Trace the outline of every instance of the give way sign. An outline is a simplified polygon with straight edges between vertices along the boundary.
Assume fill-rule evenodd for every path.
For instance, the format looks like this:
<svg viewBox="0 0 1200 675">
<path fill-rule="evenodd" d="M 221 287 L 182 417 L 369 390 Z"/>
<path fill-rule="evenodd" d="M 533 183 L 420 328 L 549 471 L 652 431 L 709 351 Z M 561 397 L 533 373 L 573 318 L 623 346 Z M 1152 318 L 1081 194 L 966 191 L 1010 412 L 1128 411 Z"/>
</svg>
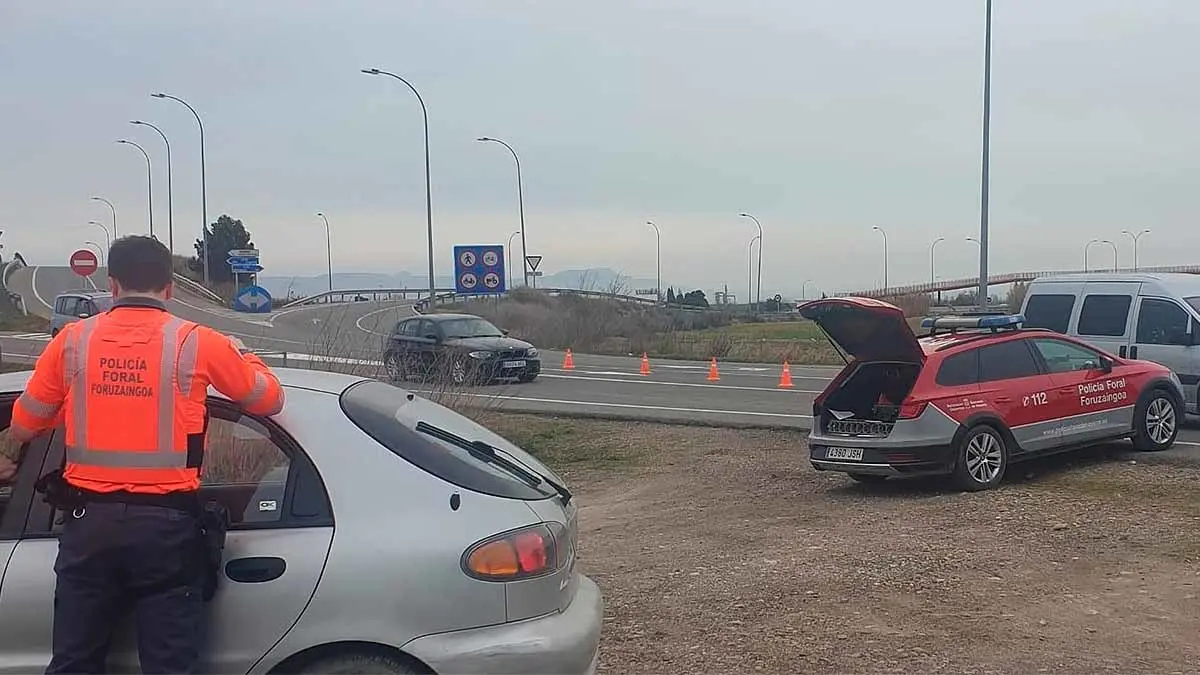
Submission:
<svg viewBox="0 0 1200 675">
<path fill-rule="evenodd" d="M 86 277 L 91 276 L 98 268 L 98 259 L 93 251 L 86 249 L 80 249 L 71 254 L 69 261 L 70 269 L 79 276 Z"/>
</svg>

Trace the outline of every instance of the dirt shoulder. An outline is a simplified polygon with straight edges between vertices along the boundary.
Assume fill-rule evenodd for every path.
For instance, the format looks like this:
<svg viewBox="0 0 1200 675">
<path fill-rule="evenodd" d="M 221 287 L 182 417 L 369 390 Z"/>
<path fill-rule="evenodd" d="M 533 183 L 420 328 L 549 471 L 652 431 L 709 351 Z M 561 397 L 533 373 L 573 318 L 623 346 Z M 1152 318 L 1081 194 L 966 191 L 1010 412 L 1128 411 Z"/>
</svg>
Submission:
<svg viewBox="0 0 1200 675">
<path fill-rule="evenodd" d="M 1174 673 L 1200 670 L 1200 454 L 1136 455 L 1116 445 L 1020 466 L 1000 489 L 984 493 L 957 493 L 932 482 L 903 482 L 863 488 L 840 474 L 819 473 L 808 467 L 801 433 L 720 429 L 498 415 L 493 427 L 547 460 L 575 490 L 581 505 L 581 565 L 602 587 L 607 601 L 601 672 L 675 673 L 734 672 Z"/>
</svg>

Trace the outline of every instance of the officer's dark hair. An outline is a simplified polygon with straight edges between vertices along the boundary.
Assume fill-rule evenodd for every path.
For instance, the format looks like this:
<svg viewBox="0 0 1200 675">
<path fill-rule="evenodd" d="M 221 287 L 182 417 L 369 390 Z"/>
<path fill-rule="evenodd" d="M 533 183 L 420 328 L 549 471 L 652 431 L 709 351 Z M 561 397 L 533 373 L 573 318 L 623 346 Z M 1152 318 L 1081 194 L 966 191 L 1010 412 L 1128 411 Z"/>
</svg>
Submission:
<svg viewBox="0 0 1200 675">
<path fill-rule="evenodd" d="M 158 293 L 166 289 L 173 279 L 173 261 L 171 253 L 164 244 L 152 237 L 141 235 L 128 235 L 113 241 L 108 254 L 108 276 L 116 281 L 122 290 L 138 293 Z"/>
</svg>

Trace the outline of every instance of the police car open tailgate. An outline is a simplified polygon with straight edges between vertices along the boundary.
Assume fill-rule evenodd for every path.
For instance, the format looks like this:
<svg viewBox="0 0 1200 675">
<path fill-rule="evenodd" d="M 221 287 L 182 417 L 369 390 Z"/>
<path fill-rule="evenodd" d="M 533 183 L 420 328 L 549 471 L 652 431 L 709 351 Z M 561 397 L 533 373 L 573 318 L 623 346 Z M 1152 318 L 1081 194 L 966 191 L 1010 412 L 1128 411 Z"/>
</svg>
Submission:
<svg viewBox="0 0 1200 675">
<path fill-rule="evenodd" d="M 924 359 L 924 353 L 915 335 L 906 321 L 903 310 L 889 303 L 866 297 L 846 297 L 815 300 L 803 304 L 797 309 L 802 317 L 816 323 L 835 345 L 846 354 L 862 361 L 895 361 L 921 363 Z"/>
</svg>

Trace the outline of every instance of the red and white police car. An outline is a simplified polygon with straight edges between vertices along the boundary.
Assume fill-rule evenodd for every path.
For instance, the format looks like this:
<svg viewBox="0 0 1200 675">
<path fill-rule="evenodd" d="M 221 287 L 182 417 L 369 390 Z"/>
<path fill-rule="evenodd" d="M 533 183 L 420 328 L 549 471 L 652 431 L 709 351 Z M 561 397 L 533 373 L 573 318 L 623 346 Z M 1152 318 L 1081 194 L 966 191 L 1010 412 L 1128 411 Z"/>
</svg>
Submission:
<svg viewBox="0 0 1200 675">
<path fill-rule="evenodd" d="M 1159 451 L 1173 446 L 1184 415 L 1182 388 L 1178 378 L 1167 368 L 1151 362 L 1120 358 L 1046 329 L 1021 329 L 1022 315 L 953 316 L 925 319 L 921 325 L 931 333 L 918 339 L 898 307 L 878 300 L 854 297 L 821 299 L 801 305 L 800 315 L 817 323 L 846 359 L 848 364 L 813 402 L 813 429 L 809 438 L 810 461 L 817 470 L 843 471 L 861 482 L 883 481 L 886 477 L 947 474 L 964 490 L 984 490 L 998 485 L 1010 463 L 1107 440 L 1129 438 L 1138 451 Z"/>
</svg>

